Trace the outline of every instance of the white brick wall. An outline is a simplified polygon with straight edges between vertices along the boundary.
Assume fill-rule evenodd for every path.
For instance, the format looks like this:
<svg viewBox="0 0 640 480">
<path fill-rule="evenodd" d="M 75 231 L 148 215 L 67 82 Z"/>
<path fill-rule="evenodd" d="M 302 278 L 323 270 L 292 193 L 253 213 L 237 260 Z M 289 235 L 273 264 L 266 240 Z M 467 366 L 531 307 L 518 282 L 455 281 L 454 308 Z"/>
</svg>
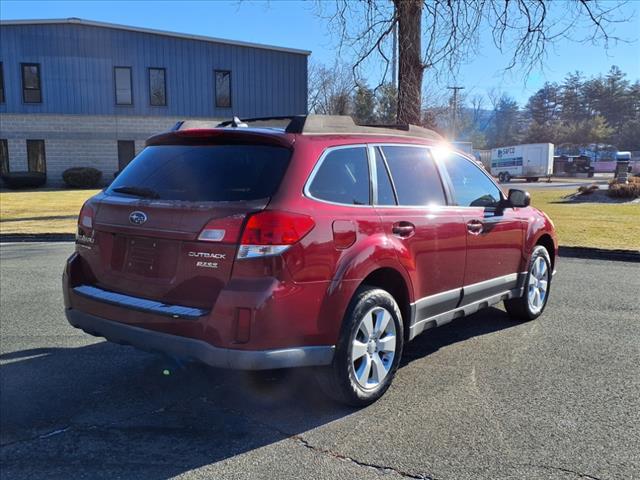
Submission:
<svg viewBox="0 0 640 480">
<path fill-rule="evenodd" d="M 47 171 L 47 185 L 52 186 L 63 186 L 62 172 L 68 168 L 79 166 L 89 166 L 103 171 L 103 183 L 109 183 L 113 178 L 113 174 L 118 168 L 117 140 L 135 140 L 136 153 L 141 152 L 147 137 L 167 130 L 177 122 L 186 119 L 181 117 L 101 116 L 26 114 L 4 114 L 0 115 L 0 138 L 8 140 L 8 147 L 10 171 L 27 171 L 26 139 L 41 139 L 45 141 L 45 148 Z"/>
</svg>

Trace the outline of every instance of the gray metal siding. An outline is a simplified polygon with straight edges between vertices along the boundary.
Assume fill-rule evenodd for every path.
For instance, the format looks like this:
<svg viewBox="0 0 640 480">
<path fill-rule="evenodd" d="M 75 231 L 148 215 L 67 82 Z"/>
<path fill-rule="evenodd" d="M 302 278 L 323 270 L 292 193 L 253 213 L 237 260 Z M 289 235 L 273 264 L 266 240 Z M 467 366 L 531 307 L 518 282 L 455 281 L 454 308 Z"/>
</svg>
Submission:
<svg viewBox="0 0 640 480">
<path fill-rule="evenodd" d="M 0 113 L 31 113 L 182 116 L 189 117 L 257 117 L 261 116 L 303 114 L 307 112 L 307 56 L 302 54 L 217 43 L 83 25 L 58 24 L 54 25 L 1 25 L 0 60 L 3 64 L 6 102 L 0 105 Z M 42 104 L 23 104 L 20 63 L 39 63 L 41 67 Z M 113 66 L 130 66 L 132 70 L 133 106 L 115 105 Z M 148 70 L 151 66 L 166 68 L 166 84 L 167 106 L 158 107 L 149 105 Z M 231 71 L 232 108 L 215 108 L 214 73 L 215 69 Z"/>
</svg>

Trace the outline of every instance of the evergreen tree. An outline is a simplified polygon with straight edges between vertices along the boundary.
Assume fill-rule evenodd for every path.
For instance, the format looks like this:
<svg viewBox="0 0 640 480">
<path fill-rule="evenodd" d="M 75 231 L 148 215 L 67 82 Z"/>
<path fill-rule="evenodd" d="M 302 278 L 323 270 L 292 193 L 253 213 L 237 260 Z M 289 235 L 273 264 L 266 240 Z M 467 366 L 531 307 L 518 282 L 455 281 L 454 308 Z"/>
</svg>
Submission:
<svg viewBox="0 0 640 480">
<path fill-rule="evenodd" d="M 506 95 L 502 95 L 498 101 L 494 109 L 494 119 L 487 132 L 487 142 L 490 148 L 493 148 L 517 144 L 521 139 L 522 128 L 521 115 L 517 102 L 512 98 Z"/>
<path fill-rule="evenodd" d="M 376 122 L 375 112 L 376 104 L 376 99 L 372 90 L 365 85 L 357 85 L 353 100 L 354 108 L 354 119 L 357 123 L 364 124 L 372 124 Z"/>
</svg>

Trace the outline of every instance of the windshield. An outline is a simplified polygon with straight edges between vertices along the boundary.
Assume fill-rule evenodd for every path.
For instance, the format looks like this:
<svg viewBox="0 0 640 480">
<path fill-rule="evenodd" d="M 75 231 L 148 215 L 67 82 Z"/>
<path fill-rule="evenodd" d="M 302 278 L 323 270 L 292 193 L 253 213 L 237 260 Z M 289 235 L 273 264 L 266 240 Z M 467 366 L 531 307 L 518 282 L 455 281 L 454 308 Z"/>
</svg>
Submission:
<svg viewBox="0 0 640 480">
<path fill-rule="evenodd" d="M 147 147 L 132 161 L 112 183 L 107 190 L 108 194 L 187 201 L 240 201 L 260 199 L 270 197 L 277 189 L 288 164 L 290 153 L 288 149 L 280 147 L 252 145 L 228 145 L 204 146 L 164 145 Z"/>
</svg>

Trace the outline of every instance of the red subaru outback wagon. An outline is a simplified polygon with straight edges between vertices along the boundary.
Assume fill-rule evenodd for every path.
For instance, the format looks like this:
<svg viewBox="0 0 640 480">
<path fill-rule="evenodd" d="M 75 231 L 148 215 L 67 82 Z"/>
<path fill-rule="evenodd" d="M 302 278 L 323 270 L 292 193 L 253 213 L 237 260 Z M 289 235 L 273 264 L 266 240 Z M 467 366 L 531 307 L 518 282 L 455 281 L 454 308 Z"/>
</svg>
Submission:
<svg viewBox="0 0 640 480">
<path fill-rule="evenodd" d="M 436 133 L 418 127 L 376 128 L 356 125 L 350 117 L 309 115 L 269 121 L 230 121 L 212 127 L 192 122 L 181 122 L 171 131 L 148 139 L 146 147 L 105 190 L 88 200 L 80 212 L 75 253 L 68 260 L 63 277 L 66 314 L 71 325 L 108 340 L 220 367 L 253 370 L 313 366 L 320 386 L 332 397 L 353 405 L 367 405 L 384 395 L 400 363 L 404 343 L 426 330 L 503 301 L 507 311 L 516 320 L 531 320 L 541 315 L 548 300 L 558 245 L 549 217 L 529 205 L 528 193 L 511 189 L 507 195 L 475 161 L 451 150 Z"/>
</svg>

